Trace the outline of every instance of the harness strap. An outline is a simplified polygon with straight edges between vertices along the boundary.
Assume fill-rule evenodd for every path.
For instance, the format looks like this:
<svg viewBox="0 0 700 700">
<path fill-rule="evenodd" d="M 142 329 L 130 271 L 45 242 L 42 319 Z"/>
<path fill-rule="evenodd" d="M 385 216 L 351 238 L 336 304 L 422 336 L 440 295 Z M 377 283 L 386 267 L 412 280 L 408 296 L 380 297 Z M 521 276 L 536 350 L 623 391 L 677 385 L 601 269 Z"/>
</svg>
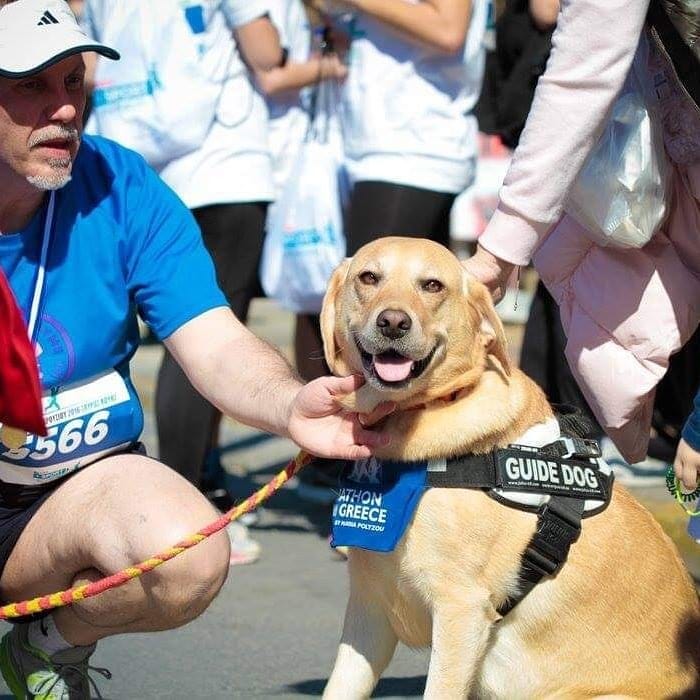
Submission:
<svg viewBox="0 0 700 700">
<path fill-rule="evenodd" d="M 600 449 L 595 441 L 573 437 L 564 437 L 546 446 L 537 448 L 521 445 L 511 445 L 506 448 L 498 448 L 486 454 L 469 454 L 428 463 L 427 483 L 430 488 L 464 488 L 511 491 L 598 500 L 607 503 L 610 497 L 612 484 L 611 475 L 601 472 L 592 460 L 600 458 Z"/>
<path fill-rule="evenodd" d="M 579 537 L 581 530 L 581 521 L 585 501 L 566 497 L 554 496 L 538 510 L 537 530 L 523 553 L 519 575 L 520 581 L 520 589 L 516 595 L 506 601 L 497 611 L 503 617 L 528 595 L 544 576 L 554 576 L 566 561 L 571 546 Z"/>
<path fill-rule="evenodd" d="M 497 484 L 495 451 L 484 454 L 471 454 L 455 458 L 450 458 L 442 463 L 429 463 L 428 472 L 428 486 L 436 488 L 494 488 Z"/>
</svg>

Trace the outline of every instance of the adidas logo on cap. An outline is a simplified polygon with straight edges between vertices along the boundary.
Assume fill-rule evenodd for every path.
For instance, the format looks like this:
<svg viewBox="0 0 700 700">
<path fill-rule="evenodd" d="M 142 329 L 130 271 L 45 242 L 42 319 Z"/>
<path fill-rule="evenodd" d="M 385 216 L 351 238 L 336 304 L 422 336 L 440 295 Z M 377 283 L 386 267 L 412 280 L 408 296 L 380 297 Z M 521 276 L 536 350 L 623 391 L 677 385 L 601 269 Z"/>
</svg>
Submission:
<svg viewBox="0 0 700 700">
<path fill-rule="evenodd" d="M 37 24 L 37 26 L 53 24 L 58 24 L 59 22 L 47 9 L 43 14 L 40 20 Z"/>
</svg>

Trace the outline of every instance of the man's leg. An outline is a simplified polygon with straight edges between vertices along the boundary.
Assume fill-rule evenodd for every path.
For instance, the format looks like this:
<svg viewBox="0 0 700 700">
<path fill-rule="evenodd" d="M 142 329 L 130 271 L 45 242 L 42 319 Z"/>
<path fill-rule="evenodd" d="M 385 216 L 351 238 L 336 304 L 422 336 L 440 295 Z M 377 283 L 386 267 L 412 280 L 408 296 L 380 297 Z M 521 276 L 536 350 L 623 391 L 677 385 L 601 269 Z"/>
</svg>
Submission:
<svg viewBox="0 0 700 700">
<path fill-rule="evenodd" d="M 160 463 L 139 455 L 118 455 L 87 467 L 64 483 L 41 507 L 25 529 L 6 564 L 0 583 L 4 600 L 21 600 L 67 588 L 80 580 L 94 580 L 139 562 L 166 549 L 215 519 L 219 514 L 190 483 Z M 89 645 L 104 637 L 125 632 L 164 630 L 182 625 L 197 617 L 211 602 L 224 582 L 228 570 L 229 540 L 223 531 L 140 578 L 98 596 L 52 612 L 56 627 L 64 639 L 72 645 Z"/>
</svg>

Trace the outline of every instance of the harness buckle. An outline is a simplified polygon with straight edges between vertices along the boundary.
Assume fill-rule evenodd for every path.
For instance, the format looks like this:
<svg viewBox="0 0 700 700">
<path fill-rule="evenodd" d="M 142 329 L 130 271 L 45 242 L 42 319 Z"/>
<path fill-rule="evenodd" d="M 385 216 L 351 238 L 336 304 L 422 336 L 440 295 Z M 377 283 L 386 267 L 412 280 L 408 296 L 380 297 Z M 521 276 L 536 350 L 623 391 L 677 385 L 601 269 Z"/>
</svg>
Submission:
<svg viewBox="0 0 700 700">
<path fill-rule="evenodd" d="M 536 534 L 526 550 L 526 561 L 543 575 L 554 575 L 567 559 L 571 544 L 578 539 L 581 530 L 580 523 L 580 514 L 573 510 L 568 509 L 559 499 L 553 499 L 539 508 Z"/>
<path fill-rule="evenodd" d="M 567 459 L 574 458 L 596 458 L 601 457 L 601 451 L 598 442 L 594 440 L 575 437 L 560 437 L 559 439 L 541 448 L 541 451 L 547 454 L 553 454 L 558 457 Z"/>
</svg>

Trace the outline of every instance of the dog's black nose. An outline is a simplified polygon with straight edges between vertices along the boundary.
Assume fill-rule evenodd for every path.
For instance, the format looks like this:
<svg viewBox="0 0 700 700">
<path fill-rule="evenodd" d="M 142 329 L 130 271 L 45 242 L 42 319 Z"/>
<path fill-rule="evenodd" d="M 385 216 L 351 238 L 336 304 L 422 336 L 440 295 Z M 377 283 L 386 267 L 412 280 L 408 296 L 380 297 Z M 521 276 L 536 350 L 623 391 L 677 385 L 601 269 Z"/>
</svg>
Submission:
<svg viewBox="0 0 700 700">
<path fill-rule="evenodd" d="M 397 339 L 402 337 L 410 330 L 412 323 L 410 316 L 406 313 L 400 310 L 390 309 L 386 309 L 378 315 L 376 324 L 382 334 L 391 339 Z"/>
</svg>

